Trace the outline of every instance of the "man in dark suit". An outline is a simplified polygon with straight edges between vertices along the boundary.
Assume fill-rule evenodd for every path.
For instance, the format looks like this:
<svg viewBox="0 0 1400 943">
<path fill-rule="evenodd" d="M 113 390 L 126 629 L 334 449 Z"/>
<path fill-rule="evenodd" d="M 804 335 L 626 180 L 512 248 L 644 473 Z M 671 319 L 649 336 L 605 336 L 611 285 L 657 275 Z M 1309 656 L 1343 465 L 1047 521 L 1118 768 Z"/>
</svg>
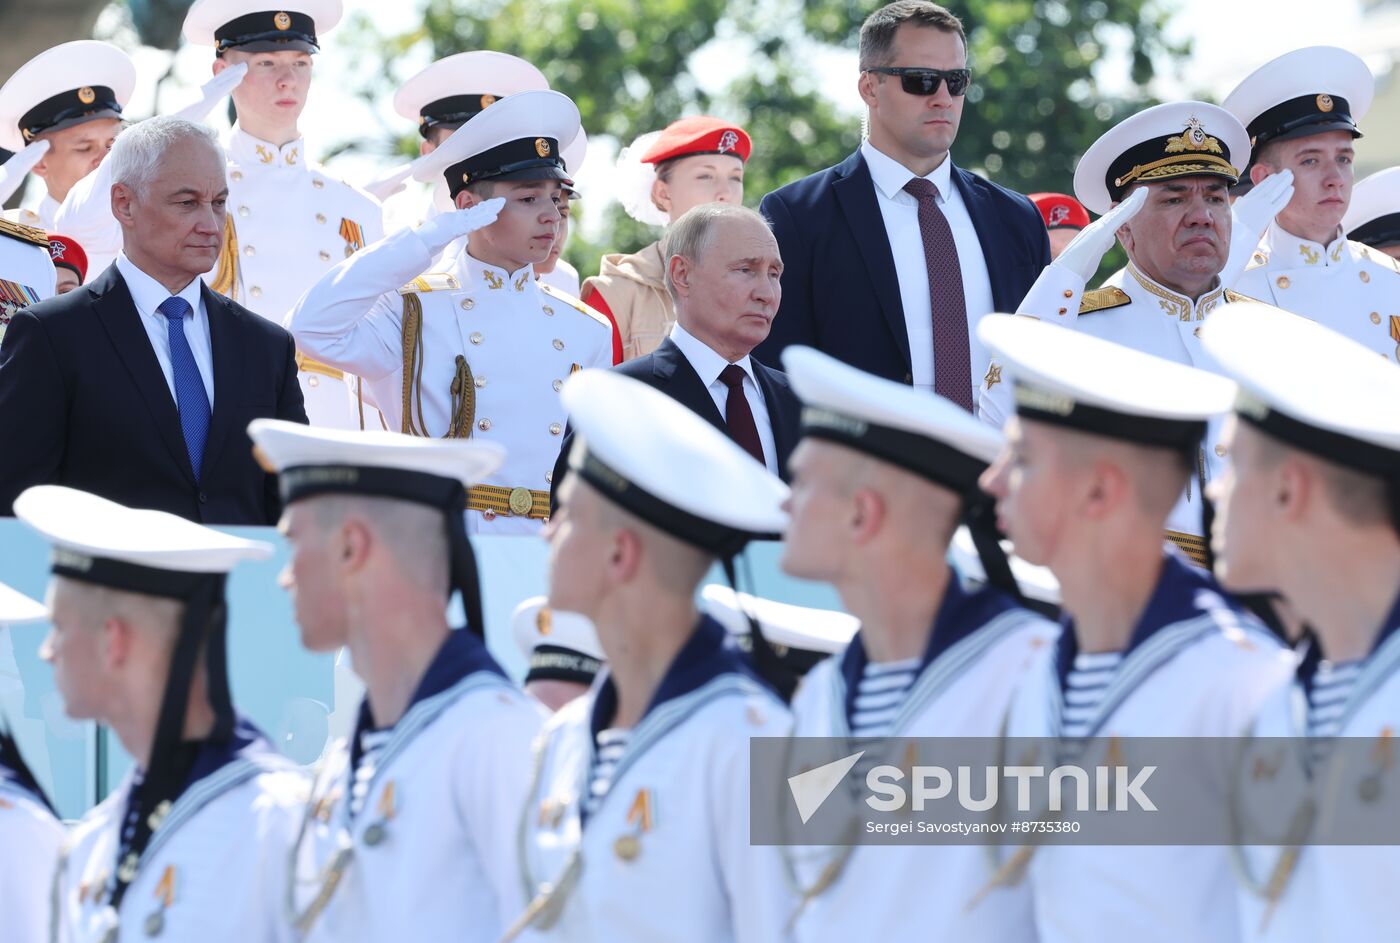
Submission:
<svg viewBox="0 0 1400 943">
<path fill-rule="evenodd" d="M 212 269 L 222 247 L 227 189 L 224 158 L 211 131 L 182 119 L 156 118 L 134 125 L 119 136 L 108 159 L 113 165 L 112 210 L 122 227 L 125 247 L 117 261 L 88 285 L 17 313 L 0 343 L 0 512 L 9 514 L 16 495 L 33 484 L 56 483 L 87 490 L 131 507 L 159 509 L 207 524 L 268 525 L 281 513 L 274 479 L 255 462 L 245 427 L 258 416 L 307 421 L 296 377 L 294 342 L 285 330 L 206 288 L 199 275 Z"/>
<path fill-rule="evenodd" d="M 900 0 L 872 13 L 861 29 L 859 90 L 869 110 L 869 139 L 844 162 L 776 190 L 763 199 L 760 209 L 771 222 L 785 262 L 781 316 L 755 356 L 775 366 L 783 348 L 793 344 L 812 346 L 870 373 L 931 389 L 968 409 L 990 360 L 975 337 L 975 322 L 992 311 L 1012 312 L 1050 260 L 1047 230 L 1030 200 L 953 165 L 949 152 L 959 126 L 968 80 L 966 38 L 960 21 L 941 6 L 922 0 Z"/>
<path fill-rule="evenodd" d="M 798 437 L 801 406 L 784 373 L 761 364 L 749 354 L 768 335 L 781 299 L 782 262 L 777 243 L 765 220 L 755 211 L 731 204 L 708 203 L 688 211 L 670 227 L 661 248 L 666 267 L 665 280 L 674 301 L 677 321 L 669 337 L 653 352 L 612 368 L 669 394 L 727 434 L 773 473 L 787 479 L 787 463 Z M 552 476 L 555 488 L 562 481 L 573 435 L 567 434 Z"/>
</svg>

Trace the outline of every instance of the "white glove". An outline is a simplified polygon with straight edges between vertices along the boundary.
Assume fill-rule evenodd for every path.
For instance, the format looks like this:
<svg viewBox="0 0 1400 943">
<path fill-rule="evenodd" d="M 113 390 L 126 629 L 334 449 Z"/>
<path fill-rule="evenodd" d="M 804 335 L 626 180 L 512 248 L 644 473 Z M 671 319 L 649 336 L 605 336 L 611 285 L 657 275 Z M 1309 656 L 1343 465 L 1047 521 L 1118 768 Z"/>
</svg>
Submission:
<svg viewBox="0 0 1400 943">
<path fill-rule="evenodd" d="M 1051 267 L 1061 267 L 1076 275 L 1085 284 L 1095 275 L 1104 255 L 1115 245 L 1117 229 L 1135 216 L 1146 202 L 1148 195 L 1146 187 L 1140 187 L 1128 197 L 1081 231 L 1052 263 Z"/>
<path fill-rule="evenodd" d="M 405 189 L 405 182 L 413 172 L 414 165 L 410 162 L 400 165 L 389 172 L 363 185 L 363 189 L 382 202 Z"/>
<path fill-rule="evenodd" d="M 7 201 L 20 187 L 31 169 L 40 161 L 50 148 L 50 141 L 40 140 L 29 144 L 16 153 L 0 167 L 0 203 Z"/>
<path fill-rule="evenodd" d="M 1246 269 L 1265 232 L 1278 214 L 1291 201 L 1294 191 L 1292 171 L 1285 169 L 1266 178 L 1247 193 L 1235 201 L 1231 209 L 1232 229 L 1228 259 L 1220 274 L 1221 284 L 1227 288 L 1233 286 Z"/>
<path fill-rule="evenodd" d="M 222 70 L 201 87 L 201 98 L 174 113 L 174 117 L 200 123 L 207 117 L 217 104 L 227 97 L 242 81 L 248 70 L 248 63 L 238 63 Z"/>
<path fill-rule="evenodd" d="M 456 210 L 440 214 L 425 222 L 416 230 L 433 255 L 454 240 L 491 225 L 495 221 L 506 202 L 504 198 L 497 197 L 463 210 Z"/>
</svg>

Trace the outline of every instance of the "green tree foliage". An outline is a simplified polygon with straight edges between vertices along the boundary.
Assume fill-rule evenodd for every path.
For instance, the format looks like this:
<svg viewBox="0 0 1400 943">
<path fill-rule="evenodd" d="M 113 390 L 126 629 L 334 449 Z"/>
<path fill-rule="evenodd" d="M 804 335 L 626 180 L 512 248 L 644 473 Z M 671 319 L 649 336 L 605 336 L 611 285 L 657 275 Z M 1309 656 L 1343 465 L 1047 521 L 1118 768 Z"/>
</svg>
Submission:
<svg viewBox="0 0 1400 943">
<path fill-rule="evenodd" d="M 854 49 L 861 20 L 880 4 L 865 0 L 513 0 L 423 0 L 423 27 L 406 36 L 375 38 L 387 67 L 378 81 L 380 95 L 398 53 L 426 39 L 435 58 L 472 49 L 493 49 L 517 54 L 536 64 L 557 88 L 575 98 L 590 135 L 611 135 L 624 143 L 685 113 L 713 112 L 744 123 L 756 142 L 747 172 L 746 199 L 753 205 L 772 188 L 843 159 L 860 142 L 859 118 L 834 106 L 818 92 L 820 51 L 833 46 Z M 954 153 L 958 163 L 1022 192 L 1069 189 L 1077 156 L 1115 119 L 1151 103 L 1146 97 L 1114 98 L 1101 93 L 1093 68 L 1110 46 L 1127 51 L 1133 82 L 1141 88 L 1157 67 L 1187 53 L 1164 36 L 1169 0 L 967 0 L 950 6 L 967 25 L 973 81 Z M 632 251 L 655 238 L 655 231 L 636 224 L 612 206 L 600 246 L 574 236 L 567 254 L 583 274 L 594 272 L 602 251 Z M 720 84 L 714 75 L 695 75 L 697 53 L 708 48 L 734 52 Z M 396 148 L 411 154 L 417 142 L 406 133 Z"/>
</svg>

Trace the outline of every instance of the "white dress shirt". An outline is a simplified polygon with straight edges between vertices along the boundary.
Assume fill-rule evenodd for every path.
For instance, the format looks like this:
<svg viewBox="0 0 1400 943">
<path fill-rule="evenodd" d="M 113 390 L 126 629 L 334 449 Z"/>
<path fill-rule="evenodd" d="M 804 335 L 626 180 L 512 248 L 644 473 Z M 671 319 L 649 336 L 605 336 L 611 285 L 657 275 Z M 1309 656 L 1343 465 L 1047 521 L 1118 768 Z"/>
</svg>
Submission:
<svg viewBox="0 0 1400 943">
<path fill-rule="evenodd" d="M 127 286 L 153 348 L 173 400 L 176 396 L 168 331 L 168 319 L 157 309 L 172 295 L 164 286 L 137 267 L 123 252 L 118 256 L 115 264 Z M 196 277 L 177 294 L 189 304 L 190 312 L 184 319 L 185 335 L 204 383 L 211 410 L 214 404 L 214 378 L 209 321 L 201 293 L 202 280 Z"/>
<path fill-rule="evenodd" d="M 931 303 L 927 267 L 919 224 L 917 200 L 903 188 L 915 175 L 906 167 L 881 152 L 866 139 L 860 150 L 869 168 L 896 269 L 910 349 L 913 386 L 933 389 L 935 373 Z M 950 156 L 924 178 L 937 186 L 939 207 L 946 218 L 958 251 L 968 322 L 971 389 L 977 390 L 990 357 L 976 337 L 975 324 L 984 316 L 995 311 L 990 280 L 980 242 L 961 195 L 951 178 L 952 162 Z"/>
<path fill-rule="evenodd" d="M 726 412 L 729 389 L 719 375 L 731 363 L 677 323 L 672 328 L 670 337 L 679 348 L 706 387 L 721 416 L 727 418 Z M 735 363 L 746 373 L 742 386 L 754 419 L 767 468 L 774 476 L 778 474 L 776 447 L 771 420 L 763 394 L 755 379 L 751 357 L 746 356 Z"/>
</svg>

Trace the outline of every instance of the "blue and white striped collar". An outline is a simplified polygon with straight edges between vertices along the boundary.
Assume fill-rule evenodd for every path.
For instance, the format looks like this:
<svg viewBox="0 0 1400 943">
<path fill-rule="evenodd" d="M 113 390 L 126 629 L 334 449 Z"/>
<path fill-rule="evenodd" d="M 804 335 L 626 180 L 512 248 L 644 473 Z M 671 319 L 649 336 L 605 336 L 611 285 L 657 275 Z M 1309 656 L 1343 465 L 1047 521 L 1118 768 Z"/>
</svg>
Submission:
<svg viewBox="0 0 1400 943">
<path fill-rule="evenodd" d="M 196 756 L 188 778 L 177 793 L 167 797 L 173 807 L 183 794 L 202 780 L 209 778 L 227 766 L 239 760 L 252 760 L 267 754 L 279 755 L 259 729 L 247 718 L 240 716 L 236 718 L 233 733 L 226 739 L 210 739 L 185 745 L 196 750 Z M 124 821 L 138 801 L 144 778 L 144 770 L 137 768 L 132 771 L 130 788 L 126 797 Z"/>
<path fill-rule="evenodd" d="M 1324 659 L 1321 647 L 1315 638 L 1310 637 L 1300 643 L 1298 665 L 1296 671 L 1296 679 L 1306 693 L 1310 693 L 1319 666 Z M 1370 651 L 1365 660 L 1365 664 L 1369 665 L 1376 655 L 1395 638 L 1400 637 L 1400 596 L 1397 597 L 1382 624 Z"/>
<path fill-rule="evenodd" d="M 767 688 L 734 642 L 734 638 L 717 621 L 703 614 L 692 634 L 671 663 L 643 715 L 643 720 L 668 702 L 696 691 L 712 680 L 727 674 L 741 675 Z M 617 711 L 617 692 L 610 673 L 606 673 L 599 679 L 590 717 L 590 736 L 595 741 L 599 732 L 612 726 Z"/>
</svg>

